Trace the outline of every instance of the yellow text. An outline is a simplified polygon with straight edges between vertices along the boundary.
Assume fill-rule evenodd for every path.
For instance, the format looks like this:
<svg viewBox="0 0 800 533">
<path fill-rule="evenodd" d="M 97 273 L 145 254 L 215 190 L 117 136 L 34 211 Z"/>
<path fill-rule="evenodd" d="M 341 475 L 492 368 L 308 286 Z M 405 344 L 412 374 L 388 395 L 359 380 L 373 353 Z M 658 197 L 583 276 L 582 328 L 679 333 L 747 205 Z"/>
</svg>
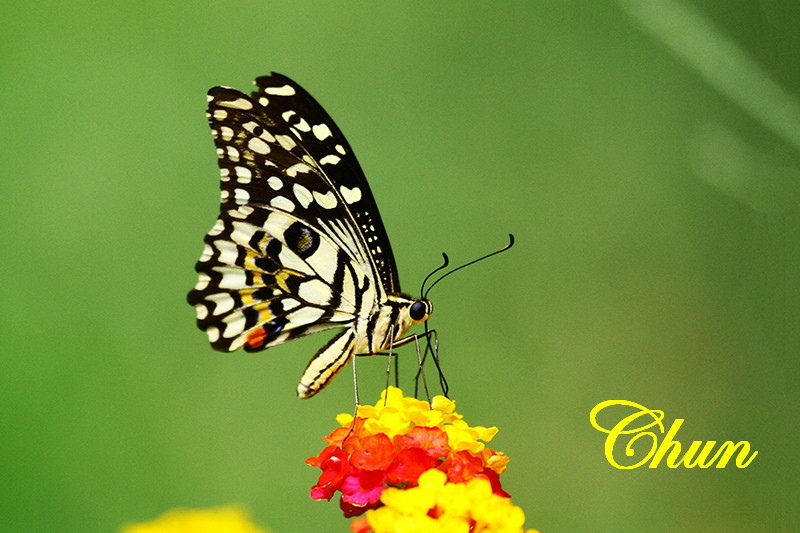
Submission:
<svg viewBox="0 0 800 533">
<path fill-rule="evenodd" d="M 608 400 L 598 404 L 590 411 L 590 422 L 595 429 L 607 434 L 604 449 L 606 459 L 614 467 L 620 469 L 633 469 L 647 464 L 649 468 L 656 468 L 664 463 L 668 468 L 708 468 L 712 466 L 724 469 L 739 450 L 733 462 L 737 468 L 744 468 L 750 465 L 759 452 L 751 450 L 749 441 L 725 441 L 717 447 L 717 441 L 694 441 L 686 448 L 675 438 L 685 419 L 676 419 L 666 432 L 662 421 L 665 415 L 663 411 L 649 409 L 637 403 L 624 400 Z M 601 411 L 612 406 L 620 406 L 633 407 L 635 411 L 620 420 L 610 429 L 603 427 L 596 420 Z M 625 439 L 624 451 L 626 456 L 631 459 L 621 462 L 615 454 Z M 657 426 L 658 432 L 646 431 Z"/>
</svg>

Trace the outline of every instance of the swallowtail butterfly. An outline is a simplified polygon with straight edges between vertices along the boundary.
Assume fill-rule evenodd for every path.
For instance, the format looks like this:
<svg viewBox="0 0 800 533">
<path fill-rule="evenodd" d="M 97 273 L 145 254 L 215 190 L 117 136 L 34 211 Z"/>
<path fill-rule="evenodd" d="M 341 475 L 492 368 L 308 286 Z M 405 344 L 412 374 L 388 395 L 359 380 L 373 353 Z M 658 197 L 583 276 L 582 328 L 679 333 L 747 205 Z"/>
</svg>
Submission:
<svg viewBox="0 0 800 533">
<path fill-rule="evenodd" d="M 297 388 L 298 397 L 309 398 L 323 389 L 354 356 L 380 353 L 415 339 L 404 335 L 412 325 L 428 320 L 433 307 L 426 298 L 414 299 L 400 292 L 398 274 L 390 243 L 369 186 L 350 146 L 331 118 L 307 92 L 289 78 L 275 73 L 255 79 L 256 90 L 250 96 L 229 87 L 213 87 L 208 93 L 208 118 L 216 147 L 221 176 L 221 205 L 219 219 L 205 237 L 205 248 L 195 267 L 200 280 L 188 295 L 188 302 L 196 308 L 198 327 L 206 332 L 213 349 L 257 351 L 309 334 L 333 328 L 344 328 L 309 361 Z"/>
</svg>

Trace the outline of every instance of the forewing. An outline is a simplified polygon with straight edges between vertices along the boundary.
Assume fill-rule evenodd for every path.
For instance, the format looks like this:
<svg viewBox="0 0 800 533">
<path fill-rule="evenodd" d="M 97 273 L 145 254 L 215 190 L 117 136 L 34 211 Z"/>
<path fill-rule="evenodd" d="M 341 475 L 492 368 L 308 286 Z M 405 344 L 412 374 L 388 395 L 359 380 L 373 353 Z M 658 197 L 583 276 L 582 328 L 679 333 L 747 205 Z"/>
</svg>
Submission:
<svg viewBox="0 0 800 533">
<path fill-rule="evenodd" d="M 347 140 L 330 116 L 312 96 L 289 78 L 280 74 L 274 73 L 255 79 L 258 90 L 253 93 L 253 97 L 276 122 L 283 121 L 298 142 L 298 146 L 304 153 L 296 153 L 304 160 L 310 159 L 316 162 L 315 173 L 324 183 L 316 182 L 306 186 L 311 188 L 314 198 L 322 200 L 311 206 L 319 217 L 326 223 L 331 215 L 354 229 L 354 237 L 360 241 L 359 249 L 368 249 L 367 259 L 386 292 L 391 293 L 400 291 L 398 275 L 390 243 L 375 201 L 363 172 Z M 337 206 L 331 206 L 334 197 Z"/>
</svg>

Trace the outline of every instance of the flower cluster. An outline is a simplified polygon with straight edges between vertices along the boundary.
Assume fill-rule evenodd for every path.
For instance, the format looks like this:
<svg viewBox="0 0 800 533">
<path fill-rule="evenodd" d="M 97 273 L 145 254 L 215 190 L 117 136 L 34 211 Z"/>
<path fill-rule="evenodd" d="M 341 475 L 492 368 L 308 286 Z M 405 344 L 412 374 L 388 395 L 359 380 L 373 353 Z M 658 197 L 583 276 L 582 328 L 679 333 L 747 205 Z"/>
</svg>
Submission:
<svg viewBox="0 0 800 533">
<path fill-rule="evenodd" d="M 379 516 L 386 516 L 392 508 L 384 496 L 395 499 L 393 488 L 405 493 L 419 485 L 422 474 L 437 469 L 449 484 L 465 484 L 470 487 L 485 486 L 490 494 L 507 501 L 509 495 L 501 487 L 498 475 L 505 470 L 508 458 L 485 445 L 497 432 L 497 428 L 469 427 L 456 412 L 454 402 L 442 396 L 435 397 L 431 403 L 403 396 L 401 389 L 389 387 L 375 406 L 358 406 L 355 421 L 351 415 L 343 414 L 336 418 L 341 426 L 324 439 L 329 444 L 318 456 L 308 459 L 307 463 L 323 470 L 318 482 L 311 490 L 311 498 L 330 500 L 337 491 L 341 493 L 340 505 L 346 517 L 358 516 L 368 510 L 386 506 Z M 468 485 L 473 480 L 483 480 L 479 485 Z"/>
<path fill-rule="evenodd" d="M 240 507 L 231 506 L 209 509 L 174 509 L 149 522 L 125 525 L 120 533 L 260 533 L 269 533 L 253 523 L 250 518 L 249 513 Z"/>
<path fill-rule="evenodd" d="M 367 511 L 366 517 L 362 517 L 352 522 L 351 529 L 354 533 L 394 533 L 403 532 L 426 533 L 465 533 L 470 532 L 493 533 L 522 533 L 525 517 L 523 511 L 511 503 L 510 499 L 493 494 L 490 483 L 483 479 L 475 478 L 465 483 L 448 483 L 446 474 L 436 469 L 423 473 L 419 478 L 417 487 L 407 489 L 387 488 L 380 497 L 385 505 L 377 509 Z M 527 533 L 537 533 L 530 528 Z"/>
</svg>

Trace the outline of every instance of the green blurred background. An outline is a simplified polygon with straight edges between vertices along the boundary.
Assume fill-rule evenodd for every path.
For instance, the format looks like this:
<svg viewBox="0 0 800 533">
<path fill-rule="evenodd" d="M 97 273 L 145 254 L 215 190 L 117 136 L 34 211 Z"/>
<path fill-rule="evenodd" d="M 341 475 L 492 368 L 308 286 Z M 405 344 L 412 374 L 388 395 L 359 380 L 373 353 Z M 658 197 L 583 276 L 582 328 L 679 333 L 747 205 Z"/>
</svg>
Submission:
<svg viewBox="0 0 800 533">
<path fill-rule="evenodd" d="M 193 267 L 218 210 L 216 157 L 204 115 L 206 89 L 219 83 L 249 90 L 253 78 L 275 69 L 296 79 L 328 109 L 358 153 L 390 234 L 406 291 L 413 293 L 444 250 L 458 263 L 503 245 L 509 231 L 519 240 L 513 251 L 451 277 L 432 293 L 444 367 L 460 411 L 471 424 L 499 426 L 493 446 L 512 457 L 503 484 L 527 514 L 527 526 L 547 531 L 798 531 L 798 469 L 798 224 L 800 217 L 800 8 L 794 1 L 598 2 L 264 2 L 5 2 L 0 11 L 2 165 L 2 435 L 2 531 L 114 532 L 123 522 L 147 520 L 170 508 L 242 503 L 277 533 L 347 530 L 335 502 L 313 502 L 307 495 L 319 472 L 302 462 L 319 451 L 336 415 L 353 406 L 349 371 L 317 398 L 299 402 L 294 392 L 301 370 L 328 335 L 311 336 L 255 355 L 212 353 L 184 297 L 195 281 Z M 685 420 L 680 440 L 748 440 L 760 454 L 747 469 L 615 470 L 603 458 L 603 436 L 589 425 L 588 414 L 596 402 L 629 399 Z M 377 400 L 385 360 L 360 360 L 363 398 Z M 413 372 L 413 349 L 405 349 L 404 377 Z"/>
</svg>

